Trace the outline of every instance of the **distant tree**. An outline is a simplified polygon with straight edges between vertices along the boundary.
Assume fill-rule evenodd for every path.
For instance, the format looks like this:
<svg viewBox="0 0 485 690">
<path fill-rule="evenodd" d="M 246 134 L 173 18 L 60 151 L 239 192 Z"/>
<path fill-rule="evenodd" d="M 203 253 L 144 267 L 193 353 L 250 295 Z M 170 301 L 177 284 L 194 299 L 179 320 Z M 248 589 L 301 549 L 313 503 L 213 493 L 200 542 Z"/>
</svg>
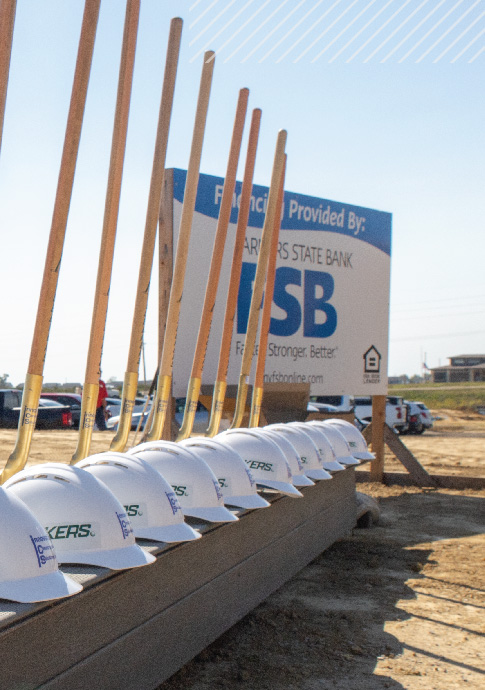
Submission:
<svg viewBox="0 0 485 690">
<path fill-rule="evenodd" d="M 12 384 L 8 381 L 9 377 L 9 375 L 5 373 L 2 375 L 0 375 L 0 388 L 13 388 Z"/>
</svg>

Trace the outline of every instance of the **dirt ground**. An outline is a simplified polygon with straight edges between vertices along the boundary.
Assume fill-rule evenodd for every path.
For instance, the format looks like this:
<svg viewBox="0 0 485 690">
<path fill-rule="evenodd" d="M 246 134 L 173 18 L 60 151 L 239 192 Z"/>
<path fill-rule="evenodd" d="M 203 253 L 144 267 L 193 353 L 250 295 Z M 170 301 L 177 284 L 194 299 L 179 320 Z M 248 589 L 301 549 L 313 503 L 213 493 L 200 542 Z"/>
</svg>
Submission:
<svg viewBox="0 0 485 690">
<path fill-rule="evenodd" d="M 402 435 L 401 439 L 430 474 L 440 474 L 485 477 L 485 416 L 477 414 L 470 414 L 447 410 L 433 411 L 434 416 L 439 418 L 434 424 L 432 429 L 421 435 Z M 402 467 L 392 454 L 387 451 L 385 467 L 388 472 L 402 471 Z"/>
<path fill-rule="evenodd" d="M 352 535 L 332 546 L 159 688 L 159 690 L 208 690 L 213 688 L 263 690 L 333 690 L 378 690 L 382 688 L 420 690 L 482 689 L 485 685 L 485 489 L 464 491 L 358 484 L 358 490 L 377 498 L 381 512 L 380 522 L 370 529 L 355 529 Z M 485 477 L 485 418 L 440 411 L 434 430 L 421 436 L 402 436 L 403 440 L 429 472 Z M 36 434 L 30 461 L 60 460 L 67 462 L 76 445 L 76 432 L 47 432 Z M 15 433 L 0 429 L 0 469 L 14 445 Z M 107 449 L 111 437 L 104 433 L 94 432 L 92 452 Z M 403 468 L 389 457 L 386 469 L 399 472 Z"/>
<path fill-rule="evenodd" d="M 378 690 L 382 688 L 418 690 L 453 690 L 465 687 L 476 690 L 484 688 L 485 664 L 485 571 L 483 535 L 485 492 L 427 491 L 411 488 L 378 488 L 361 484 L 360 489 L 379 498 L 382 517 L 379 525 L 371 529 L 356 529 L 351 536 L 335 544 L 174 676 L 160 686 L 160 690 L 208 690 L 212 688 L 270 690 L 282 689 L 297 690 Z"/>
</svg>

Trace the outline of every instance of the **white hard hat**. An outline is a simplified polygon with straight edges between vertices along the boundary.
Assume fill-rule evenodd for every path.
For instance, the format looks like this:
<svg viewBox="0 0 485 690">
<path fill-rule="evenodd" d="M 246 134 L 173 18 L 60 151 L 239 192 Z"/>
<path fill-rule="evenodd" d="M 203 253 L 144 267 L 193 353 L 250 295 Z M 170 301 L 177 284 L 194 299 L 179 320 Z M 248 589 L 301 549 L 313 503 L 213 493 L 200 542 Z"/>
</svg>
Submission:
<svg viewBox="0 0 485 690">
<path fill-rule="evenodd" d="M 14 475 L 4 485 L 7 490 L 19 497 L 42 523 L 55 546 L 57 557 L 60 563 L 86 564 L 110 568 L 116 570 L 146 565 L 156 560 L 152 555 L 143 551 L 136 543 L 131 524 L 123 506 L 107 487 L 90 474 L 79 468 L 58 463 L 48 463 L 33 466 Z"/>
<path fill-rule="evenodd" d="M 336 458 L 336 455 L 332 446 L 317 424 L 313 424 L 313 422 L 296 422 L 289 425 L 294 426 L 310 436 L 317 447 L 321 456 L 324 469 L 330 472 L 336 472 L 345 470 L 345 466 L 338 462 Z"/>
<path fill-rule="evenodd" d="M 345 420 L 335 419 L 328 419 L 323 423 L 331 424 L 337 427 L 339 431 L 343 434 L 347 441 L 351 450 L 352 455 L 357 459 L 363 461 L 370 461 L 375 459 L 375 454 L 370 452 L 369 452 L 365 438 L 356 426 Z"/>
<path fill-rule="evenodd" d="M 249 468 L 259 486 L 272 489 L 292 497 L 303 497 L 293 484 L 291 470 L 283 453 L 276 444 L 256 433 L 251 429 L 245 429 L 229 429 L 217 435 L 216 439 L 239 453 Z"/>
<path fill-rule="evenodd" d="M 257 493 L 256 482 L 242 457 L 234 450 L 211 438 L 193 437 L 181 441 L 180 445 L 187 448 L 205 461 L 216 476 L 223 496 L 224 503 L 233 506 L 246 509 L 253 509 L 269 507 L 270 503 Z"/>
<path fill-rule="evenodd" d="M 305 475 L 311 479 L 318 481 L 331 479 L 332 475 L 323 467 L 323 460 L 317 447 L 310 437 L 297 427 L 282 423 L 280 424 L 273 424 L 263 428 L 278 432 L 287 438 L 297 451 L 304 468 Z"/>
<path fill-rule="evenodd" d="M 94 476 L 109 488 L 122 504 L 132 524 L 135 537 L 170 543 L 193 540 L 202 536 L 184 522 L 182 509 L 170 484 L 150 465 L 140 458 L 124 453 L 109 451 L 88 457 L 75 464 Z"/>
<path fill-rule="evenodd" d="M 299 455 L 295 448 L 287 438 L 276 431 L 268 429 L 254 428 L 253 431 L 261 433 L 263 437 L 268 438 L 276 444 L 284 454 L 290 467 L 294 485 L 298 487 L 309 486 L 314 486 L 314 482 L 304 474 L 304 468 Z"/>
<path fill-rule="evenodd" d="M 207 464 L 200 458 L 188 449 L 176 443 L 161 440 L 143 443 L 131 449 L 128 453 L 141 458 L 147 462 L 159 472 L 171 486 L 181 505 L 184 515 L 201 519 L 210 522 L 226 522 L 237 521 L 237 517 L 224 506 L 223 497 L 217 478 Z"/>
<path fill-rule="evenodd" d="M 344 436 L 335 425 L 330 425 L 323 422 L 319 425 L 319 427 L 329 441 L 333 448 L 338 462 L 346 466 L 360 465 L 360 462 L 351 454 L 351 450 Z"/>
<path fill-rule="evenodd" d="M 59 570 L 56 555 L 51 541 L 45 530 L 25 504 L 12 492 L 8 492 L 0 486 L 0 522 L 2 526 L 0 533 L 0 598 L 25 603 L 53 600 L 73 595 L 81 591 L 83 587 Z"/>
</svg>

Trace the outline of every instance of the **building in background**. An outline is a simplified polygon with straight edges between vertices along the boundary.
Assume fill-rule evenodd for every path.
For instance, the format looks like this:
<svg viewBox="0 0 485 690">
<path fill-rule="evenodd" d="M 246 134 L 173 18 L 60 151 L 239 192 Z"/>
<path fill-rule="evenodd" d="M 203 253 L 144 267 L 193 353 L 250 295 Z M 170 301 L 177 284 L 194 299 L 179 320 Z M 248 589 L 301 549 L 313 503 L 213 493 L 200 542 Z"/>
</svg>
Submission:
<svg viewBox="0 0 485 690">
<path fill-rule="evenodd" d="M 479 355 L 461 355 L 449 357 L 449 364 L 445 366 L 433 368 L 431 370 L 432 378 L 432 382 L 436 383 L 449 382 L 470 382 L 485 381 L 485 354 Z"/>
</svg>

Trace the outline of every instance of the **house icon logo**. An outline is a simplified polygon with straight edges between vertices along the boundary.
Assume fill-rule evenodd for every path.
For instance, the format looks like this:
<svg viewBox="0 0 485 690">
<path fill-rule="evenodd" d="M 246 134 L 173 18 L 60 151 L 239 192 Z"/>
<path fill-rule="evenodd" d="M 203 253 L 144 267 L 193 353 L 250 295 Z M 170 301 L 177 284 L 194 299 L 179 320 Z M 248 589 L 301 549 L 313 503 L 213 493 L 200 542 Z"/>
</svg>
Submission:
<svg viewBox="0 0 485 690">
<path fill-rule="evenodd" d="M 364 363 L 364 373 L 380 373 L 381 355 L 376 348 L 372 345 L 363 355 Z"/>
</svg>

